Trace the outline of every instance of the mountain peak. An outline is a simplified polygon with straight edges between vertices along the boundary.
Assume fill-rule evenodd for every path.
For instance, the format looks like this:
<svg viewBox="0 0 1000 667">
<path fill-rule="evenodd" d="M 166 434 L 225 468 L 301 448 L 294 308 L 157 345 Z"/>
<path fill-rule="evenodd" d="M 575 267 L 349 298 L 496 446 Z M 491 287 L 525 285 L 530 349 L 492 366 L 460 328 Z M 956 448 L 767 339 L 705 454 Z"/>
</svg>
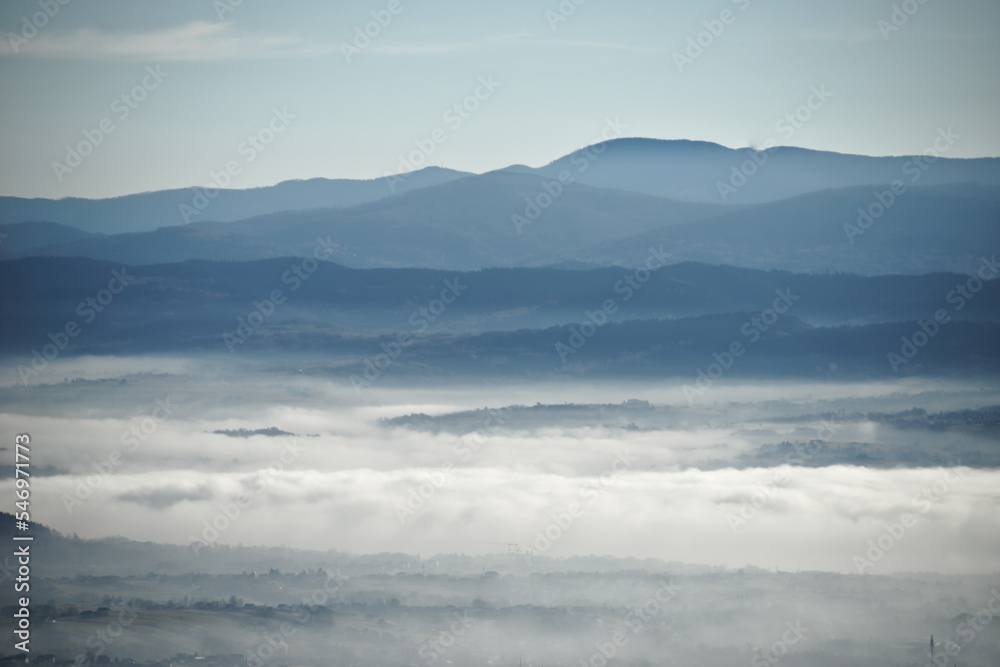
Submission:
<svg viewBox="0 0 1000 667">
<path fill-rule="evenodd" d="M 669 149 L 688 150 L 731 150 L 717 143 L 706 141 L 682 139 L 660 139 L 637 137 L 624 137 L 607 140 L 594 145 L 604 144 L 619 149 L 627 149 L 642 150 L 646 149 L 657 150 Z"/>
</svg>

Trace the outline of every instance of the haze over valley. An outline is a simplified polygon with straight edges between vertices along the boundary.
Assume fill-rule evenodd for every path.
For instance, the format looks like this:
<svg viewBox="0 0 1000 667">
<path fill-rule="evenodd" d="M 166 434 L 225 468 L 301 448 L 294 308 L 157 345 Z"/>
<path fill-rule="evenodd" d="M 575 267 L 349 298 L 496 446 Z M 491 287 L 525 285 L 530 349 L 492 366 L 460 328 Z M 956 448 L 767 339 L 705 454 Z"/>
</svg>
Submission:
<svg viewBox="0 0 1000 667">
<path fill-rule="evenodd" d="M 0 663 L 87 667 L 557 667 L 841 667 L 996 667 L 1000 660 L 1000 91 L 995 84 L 1000 7 L 986 0 L 957 3 L 682 2 L 315 2 L 13 0 L 1 7 L 0 194 L 0 484 L 10 502 L 0 508 Z"/>
</svg>

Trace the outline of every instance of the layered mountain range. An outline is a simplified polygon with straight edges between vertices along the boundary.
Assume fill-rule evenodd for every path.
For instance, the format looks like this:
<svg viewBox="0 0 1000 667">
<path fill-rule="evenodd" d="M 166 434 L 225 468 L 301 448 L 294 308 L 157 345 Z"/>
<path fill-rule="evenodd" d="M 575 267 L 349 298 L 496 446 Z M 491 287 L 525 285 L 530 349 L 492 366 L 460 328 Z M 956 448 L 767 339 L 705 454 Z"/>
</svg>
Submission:
<svg viewBox="0 0 1000 667">
<path fill-rule="evenodd" d="M 3 339 L 8 354 L 30 355 L 70 321 L 80 320 L 83 334 L 68 341 L 66 352 L 185 351 L 319 350 L 344 360 L 336 368 L 359 370 L 404 332 L 415 334 L 399 367 L 450 372 L 566 372 L 568 368 L 617 372 L 688 372 L 734 342 L 763 342 L 741 372 L 886 374 L 960 369 L 996 372 L 1000 305 L 995 255 L 1000 244 L 1000 160 L 914 156 L 875 158 L 793 149 L 735 150 L 700 142 L 624 139 L 586 148 L 537 169 L 518 165 L 478 176 L 435 168 L 373 181 L 292 181 L 254 190 L 173 190 L 104 200 L 0 198 L 0 270 L 5 285 Z M 937 341 L 930 351 L 891 364 L 913 334 L 934 324 Z M 134 276 L 104 311 L 86 300 L 102 293 L 116 271 Z M 752 324 L 778 294 L 794 295 L 776 321 Z"/>
<path fill-rule="evenodd" d="M 103 200 L 0 198 L 0 257 L 82 257 L 139 265 L 198 259 L 224 261 L 310 255 L 320 237 L 337 247 L 333 260 L 357 268 L 424 268 L 464 270 L 499 267 L 636 265 L 651 245 L 663 245 L 675 260 L 801 271 L 848 271 L 867 274 L 971 270 L 984 250 L 996 245 L 1000 215 L 1000 159 L 960 160 L 922 156 L 876 158 L 784 148 L 766 151 L 734 150 L 703 142 L 621 139 L 586 148 L 537 169 L 517 166 L 476 176 L 432 167 L 398 177 L 364 181 L 313 179 L 248 190 L 171 190 Z"/>
</svg>

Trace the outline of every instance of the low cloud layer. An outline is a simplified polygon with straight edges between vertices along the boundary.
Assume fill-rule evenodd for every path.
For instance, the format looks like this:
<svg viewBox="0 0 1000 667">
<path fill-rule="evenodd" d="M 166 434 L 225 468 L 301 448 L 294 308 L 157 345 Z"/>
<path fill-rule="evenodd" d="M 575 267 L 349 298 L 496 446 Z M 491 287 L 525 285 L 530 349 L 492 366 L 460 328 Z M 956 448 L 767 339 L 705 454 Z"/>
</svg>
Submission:
<svg viewBox="0 0 1000 667">
<path fill-rule="evenodd" d="M 991 388 L 919 384 L 725 386 L 717 394 L 718 403 L 691 407 L 669 400 L 677 388 L 650 385 L 466 387 L 411 392 L 389 389 L 359 396 L 334 383 L 279 374 L 251 381 L 223 368 L 208 369 L 191 360 L 145 360 L 160 372 L 145 374 L 137 359 L 117 364 L 128 375 L 98 383 L 66 383 L 37 388 L 7 388 L 0 423 L 9 431 L 30 431 L 36 449 L 32 464 L 55 473 L 33 479 L 33 518 L 58 530 L 86 537 L 122 535 L 132 539 L 179 543 L 270 545 L 357 552 L 488 553 L 509 542 L 533 558 L 596 554 L 790 570 L 887 573 L 899 571 L 990 572 L 1000 567 L 1000 471 L 962 466 L 886 469 L 842 465 L 734 467 L 732 462 L 768 443 L 807 438 L 817 418 L 789 424 L 780 411 L 808 415 L 856 401 L 873 409 L 903 409 L 917 405 L 989 404 L 997 398 Z M 581 416 L 580 423 L 523 428 L 483 426 L 473 433 L 416 431 L 379 421 L 411 413 L 442 415 L 461 410 L 535 403 L 611 403 L 628 397 L 674 406 L 670 426 L 633 430 Z M 944 434 L 903 431 L 865 420 L 845 423 L 836 436 L 845 442 L 948 445 Z M 233 438 L 212 431 L 274 428 L 294 435 Z M 43 391 L 49 405 L 28 409 L 33 391 Z"/>
</svg>

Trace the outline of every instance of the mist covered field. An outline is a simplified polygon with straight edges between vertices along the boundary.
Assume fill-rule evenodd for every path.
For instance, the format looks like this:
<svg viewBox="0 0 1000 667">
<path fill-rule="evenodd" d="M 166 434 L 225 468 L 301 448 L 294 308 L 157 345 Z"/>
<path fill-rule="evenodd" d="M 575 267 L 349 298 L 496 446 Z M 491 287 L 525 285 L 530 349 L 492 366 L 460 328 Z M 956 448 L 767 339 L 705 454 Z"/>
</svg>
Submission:
<svg viewBox="0 0 1000 667">
<path fill-rule="evenodd" d="M 996 469 L 999 389 L 993 382 L 907 380 L 859 383 L 762 381 L 726 383 L 689 403 L 679 381 L 439 383 L 355 391 L 341 379 L 304 374 L 302 364 L 178 356 L 65 359 L 50 370 L 49 381 L 0 389 L 3 428 L 16 431 L 29 421 L 45 462 L 32 481 L 35 520 L 73 539 L 47 534 L 39 595 L 49 600 L 36 639 L 65 657 L 82 645 L 114 657 L 154 660 L 176 655 L 240 655 L 240 663 L 272 637 L 278 662 L 322 659 L 333 649 L 344 664 L 426 662 L 433 653 L 459 664 L 509 664 L 526 655 L 536 665 L 561 664 L 614 650 L 622 664 L 735 664 L 781 657 L 789 665 L 839 664 L 846 657 L 881 666 L 920 653 L 923 635 L 953 636 L 968 664 L 988 664 L 1000 654 L 997 632 L 968 626 L 996 591 L 1000 538 L 1000 478 Z M 67 616 L 68 607 L 113 609 L 111 618 Z M 94 633 L 123 622 L 120 640 Z"/>
<path fill-rule="evenodd" d="M 242 543 L 326 550 L 489 554 L 510 543 L 538 558 L 588 554 L 800 571 L 859 572 L 852 559 L 907 512 L 916 522 L 868 572 L 933 571 L 962 574 L 993 572 L 1000 557 L 997 466 L 1000 389 L 988 383 L 906 381 L 860 384 L 770 382 L 727 385 L 689 406 L 678 383 L 612 382 L 451 386 L 375 389 L 358 394 L 341 383 L 289 372 L 269 359 L 268 368 L 186 359 L 89 360 L 93 368 L 122 367 L 122 374 L 3 390 L 5 428 L 29 421 L 45 446 L 47 469 L 36 480 L 36 512 L 54 529 L 90 538 L 124 534 L 133 539 L 195 544 L 195 549 Z M 957 413 L 944 425 L 912 417 L 915 410 Z"/>
</svg>

